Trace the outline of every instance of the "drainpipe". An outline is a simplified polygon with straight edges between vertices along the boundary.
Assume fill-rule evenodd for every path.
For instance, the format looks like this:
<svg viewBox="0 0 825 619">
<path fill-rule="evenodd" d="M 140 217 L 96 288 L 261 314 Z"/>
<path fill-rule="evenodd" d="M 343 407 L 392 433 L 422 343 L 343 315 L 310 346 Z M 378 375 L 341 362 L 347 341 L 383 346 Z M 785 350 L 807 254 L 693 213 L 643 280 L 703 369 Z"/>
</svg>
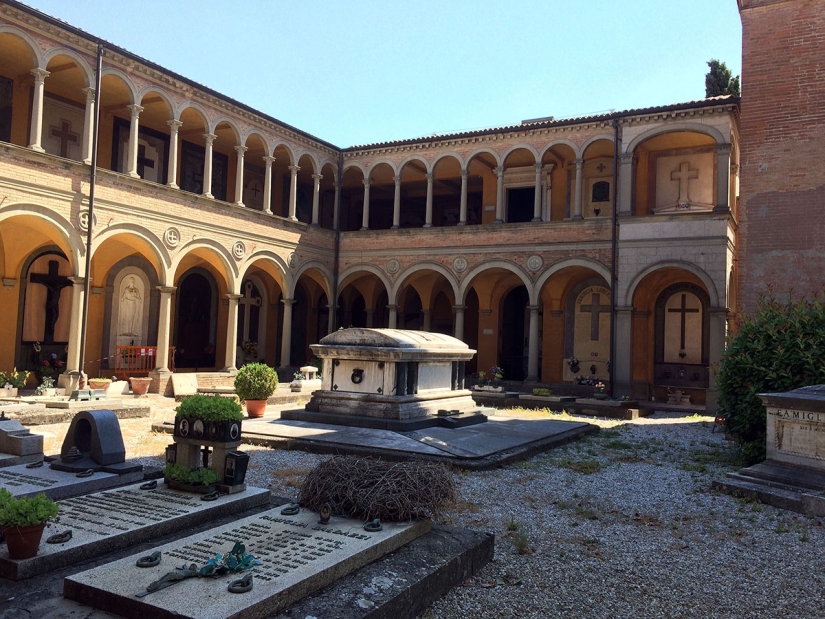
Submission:
<svg viewBox="0 0 825 619">
<path fill-rule="evenodd" d="M 611 245 L 612 254 L 611 261 L 611 280 L 610 284 L 611 296 L 610 331 L 610 355 L 609 382 L 610 394 L 615 398 L 614 383 L 614 378 L 617 336 L 616 331 L 616 294 L 618 278 L 617 271 L 618 237 L 618 218 L 617 205 L 618 183 L 618 167 L 620 147 L 618 118 L 614 118 L 612 122 L 614 133 L 614 149 L 612 190 L 612 212 L 613 218 L 612 222 Z"/>
<path fill-rule="evenodd" d="M 338 300 L 339 253 L 340 251 L 340 217 L 342 197 L 343 163 L 343 153 L 341 150 L 338 155 L 338 171 L 337 180 L 338 208 L 334 218 L 335 239 L 332 290 L 333 297 L 331 301 L 332 308 L 329 310 L 333 312 L 333 333 L 338 327 L 338 318 L 337 314 Z"/>
<path fill-rule="evenodd" d="M 80 371 L 82 376 L 85 367 L 86 347 L 86 339 L 88 318 L 90 283 L 91 255 L 94 216 L 94 203 L 96 180 L 97 159 L 100 117 L 101 85 L 102 62 L 104 47 L 99 41 L 97 52 L 95 98 L 95 111 L 90 169 L 89 207 L 86 247 L 86 255 L 81 324 L 80 355 Z"/>
</svg>

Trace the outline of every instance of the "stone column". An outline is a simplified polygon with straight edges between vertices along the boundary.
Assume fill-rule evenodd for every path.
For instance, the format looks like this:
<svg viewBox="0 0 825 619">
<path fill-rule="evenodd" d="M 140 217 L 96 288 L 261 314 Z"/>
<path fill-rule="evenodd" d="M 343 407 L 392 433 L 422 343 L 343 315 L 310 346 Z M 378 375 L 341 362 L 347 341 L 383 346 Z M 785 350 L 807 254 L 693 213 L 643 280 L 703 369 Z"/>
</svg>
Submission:
<svg viewBox="0 0 825 619">
<path fill-rule="evenodd" d="M 29 146 L 30 149 L 40 152 L 45 152 L 41 144 L 42 136 L 43 101 L 44 95 L 44 79 L 49 76 L 50 72 L 40 68 L 31 69 L 30 73 L 34 76 L 34 89 L 32 101 L 31 124 Z"/>
<path fill-rule="evenodd" d="M 140 178 L 137 170 L 139 117 L 144 108 L 139 105 L 133 105 L 126 106 L 131 115 L 129 140 L 128 149 L 127 168 L 126 172 L 128 176 L 135 178 Z"/>
<path fill-rule="evenodd" d="M 532 221 L 534 222 L 538 222 L 542 221 L 541 213 L 542 201 L 542 176 L 543 164 L 539 162 L 534 164 L 535 170 L 535 180 L 534 203 L 534 215 Z"/>
<path fill-rule="evenodd" d="M 501 166 L 493 169 L 493 173 L 497 175 L 496 206 L 496 217 L 494 221 L 495 224 L 500 224 L 504 222 L 504 176 L 505 168 Z"/>
<path fill-rule="evenodd" d="M 90 165 L 92 160 L 92 156 L 91 149 L 92 149 L 94 125 L 95 111 L 95 88 L 86 87 L 81 90 L 86 96 L 86 101 L 84 117 L 84 126 L 82 138 L 81 154 L 82 160 L 85 164 Z"/>
<path fill-rule="evenodd" d="M 711 367 L 720 362 L 724 353 L 727 330 L 727 326 L 728 308 L 720 307 L 713 307 L 709 309 L 709 337 L 708 360 Z M 715 415 L 717 406 L 718 394 L 718 386 L 711 371 L 710 377 L 709 388 L 706 395 L 706 411 L 710 414 Z"/>
<path fill-rule="evenodd" d="M 360 229 L 361 231 L 369 230 L 369 209 L 370 191 L 371 179 L 368 177 L 362 180 L 364 187 L 362 215 L 362 225 Z"/>
<path fill-rule="evenodd" d="M 544 166 L 544 171 L 545 181 L 543 186 L 544 192 L 543 209 L 543 221 L 551 221 L 552 217 L 552 172 L 555 167 L 555 163 L 549 163 Z"/>
<path fill-rule="evenodd" d="M 157 350 L 155 371 L 159 373 L 169 372 L 168 362 L 170 343 L 171 296 L 177 287 L 157 286 L 160 295 L 158 321 Z"/>
<path fill-rule="evenodd" d="M 468 181 L 468 169 L 463 167 L 460 171 L 461 177 L 460 211 L 458 225 L 466 225 L 467 219 L 467 203 Z"/>
<path fill-rule="evenodd" d="M 375 310 L 371 308 L 365 309 L 366 317 L 366 328 L 372 328 L 374 325 L 374 316 Z"/>
<path fill-rule="evenodd" d="M 177 178 L 178 146 L 178 138 L 179 130 L 183 123 L 178 120 L 170 120 L 166 122 L 170 129 L 170 141 L 169 156 L 167 176 L 167 186 L 174 189 L 178 189 Z"/>
<path fill-rule="evenodd" d="M 244 154 L 248 149 L 248 147 L 242 145 L 238 145 L 234 147 L 237 154 L 235 186 L 235 204 L 239 206 L 244 206 L 243 199 L 244 158 Z"/>
<path fill-rule="evenodd" d="M 293 221 L 298 221 L 297 214 L 297 174 L 301 167 L 294 165 L 287 167 L 290 171 L 290 185 L 288 218 Z"/>
<path fill-rule="evenodd" d="M 291 350 L 292 320 L 292 309 L 296 299 L 283 299 L 282 302 L 284 304 L 281 355 L 280 368 L 287 368 L 291 366 L 291 358 L 290 360 Z"/>
<path fill-rule="evenodd" d="M 80 358 L 80 341 L 82 326 L 83 298 L 85 277 L 77 277 L 69 277 L 73 285 L 72 289 L 71 310 L 69 329 L 69 336 L 66 367 L 66 373 L 82 371 L 82 361 Z"/>
<path fill-rule="evenodd" d="M 263 213 L 272 214 L 271 205 L 272 181 L 272 165 L 276 158 L 271 156 L 264 156 L 263 159 L 265 163 L 265 173 L 263 203 Z"/>
<path fill-rule="evenodd" d="M 619 156 L 619 184 L 617 197 L 618 199 L 618 216 L 630 216 L 632 213 L 632 207 L 633 159 L 634 157 L 632 153 L 626 153 Z"/>
<path fill-rule="evenodd" d="M 328 315 L 327 334 L 332 333 L 334 326 L 334 321 L 336 308 L 332 305 L 328 304 L 327 307 L 328 311 Z"/>
<path fill-rule="evenodd" d="M 229 292 L 226 296 L 228 302 L 226 339 L 225 362 L 225 366 L 222 371 L 227 372 L 233 372 L 237 370 L 235 365 L 237 350 L 237 332 L 238 310 L 238 302 L 242 295 Z"/>
<path fill-rule="evenodd" d="M 631 377 L 632 360 L 631 356 L 632 344 L 632 326 L 633 306 L 617 306 L 615 323 L 616 333 L 610 336 L 616 338 L 615 350 L 616 358 L 611 359 L 614 387 L 612 396 L 617 397 L 632 394 Z"/>
<path fill-rule="evenodd" d="M 425 222 L 423 227 L 427 228 L 432 227 L 433 195 L 433 187 L 434 173 L 428 173 L 425 175 L 427 180 L 426 199 Z"/>
<path fill-rule="evenodd" d="M 731 144 L 719 144 L 716 149 L 717 157 L 717 172 L 716 203 L 713 212 L 730 213 L 729 201 L 730 191 L 731 163 L 731 152 L 732 148 Z"/>
<path fill-rule="evenodd" d="M 422 310 L 423 318 L 422 330 L 428 332 L 431 330 L 431 320 L 432 310 Z"/>
<path fill-rule="evenodd" d="M 582 212 L 583 196 L 583 177 L 584 159 L 576 159 L 575 162 L 576 169 L 574 203 L 574 210 L 573 219 L 578 220 L 583 218 Z"/>
<path fill-rule="evenodd" d="M 314 182 L 313 191 L 312 214 L 312 226 L 319 227 L 319 214 L 320 186 L 320 182 L 323 178 L 322 174 L 313 174 L 312 178 Z"/>
<path fill-rule="evenodd" d="M 401 186 L 402 178 L 400 174 L 393 177 L 395 185 L 393 211 L 393 220 L 392 229 L 398 229 L 400 226 L 400 214 L 401 192 Z"/>
<path fill-rule="evenodd" d="M 464 330 L 464 314 L 466 306 L 462 305 L 455 305 L 454 308 L 455 312 L 454 323 L 454 336 L 456 339 L 463 340 Z"/>
<path fill-rule="evenodd" d="M 397 313 L 398 305 L 391 304 L 387 306 L 389 311 L 388 324 L 388 328 L 393 329 L 397 329 Z"/>
<path fill-rule="evenodd" d="M 211 192 L 212 184 L 212 161 L 213 143 L 217 136 L 216 134 L 208 133 L 202 135 L 205 141 L 205 154 L 203 180 L 203 196 L 209 198 L 215 198 Z"/>
<path fill-rule="evenodd" d="M 538 382 L 539 378 L 539 305 L 530 305 L 528 308 L 530 312 L 529 318 L 528 353 L 528 369 L 526 381 L 530 382 Z"/>
</svg>

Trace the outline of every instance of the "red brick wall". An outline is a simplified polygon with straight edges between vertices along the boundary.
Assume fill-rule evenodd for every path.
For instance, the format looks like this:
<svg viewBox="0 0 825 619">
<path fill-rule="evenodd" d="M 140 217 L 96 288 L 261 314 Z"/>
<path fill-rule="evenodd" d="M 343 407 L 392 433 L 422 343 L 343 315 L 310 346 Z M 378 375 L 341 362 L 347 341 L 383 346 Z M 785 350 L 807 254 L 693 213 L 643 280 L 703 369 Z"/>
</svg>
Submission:
<svg viewBox="0 0 825 619">
<path fill-rule="evenodd" d="M 743 51 L 741 121 L 740 222 L 738 275 L 739 310 L 753 311 L 759 292 L 770 286 L 780 294 L 792 289 L 795 294 L 809 296 L 825 288 L 825 0 L 739 0 L 743 31 Z"/>
</svg>

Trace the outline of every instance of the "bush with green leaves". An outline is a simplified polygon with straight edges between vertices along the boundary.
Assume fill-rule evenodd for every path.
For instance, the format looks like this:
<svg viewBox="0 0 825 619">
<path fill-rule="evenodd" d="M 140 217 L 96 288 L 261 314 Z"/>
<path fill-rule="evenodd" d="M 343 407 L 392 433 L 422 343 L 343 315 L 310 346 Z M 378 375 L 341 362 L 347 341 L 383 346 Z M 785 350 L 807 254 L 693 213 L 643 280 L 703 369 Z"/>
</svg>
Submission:
<svg viewBox="0 0 825 619">
<path fill-rule="evenodd" d="M 241 400 L 266 400 L 278 389 L 278 376 L 276 371 L 267 365 L 262 363 L 251 363 L 245 365 L 239 369 L 235 379 L 234 385 L 236 393 Z"/>
<path fill-rule="evenodd" d="M 24 388 L 28 379 L 30 372 L 22 370 L 18 371 L 15 367 L 12 372 L 0 372 L 0 387 L 6 384 L 10 384 L 14 388 Z"/>
<path fill-rule="evenodd" d="M 31 526 L 45 523 L 57 516 L 59 508 L 57 504 L 42 493 L 32 497 L 26 497 L 16 498 L 4 487 L 0 491 L 0 526 L 20 527 Z"/>
<path fill-rule="evenodd" d="M 533 396 L 547 397 L 552 395 L 552 391 L 547 388 L 533 388 L 532 393 Z"/>
<path fill-rule="evenodd" d="M 215 421 L 241 421 L 243 418 L 241 406 L 233 399 L 214 395 L 195 394 L 182 400 L 176 409 L 176 417 L 180 419 L 200 419 L 206 422 Z"/>
<path fill-rule="evenodd" d="M 727 430 L 735 439 L 743 458 L 750 464 L 764 459 L 766 447 L 766 410 L 758 394 L 769 392 L 786 392 L 800 387 L 825 383 L 825 364 L 821 361 L 825 355 L 825 298 L 780 301 L 770 295 L 761 298 L 755 314 L 744 319 L 736 335 L 731 338 L 715 375 L 719 390 L 719 414 L 724 417 Z"/>
<path fill-rule="evenodd" d="M 210 485 L 216 483 L 219 479 L 218 474 L 212 469 L 208 467 L 202 467 L 194 470 L 190 470 L 180 464 L 166 464 L 163 470 L 163 475 L 175 481 L 197 485 Z"/>
</svg>

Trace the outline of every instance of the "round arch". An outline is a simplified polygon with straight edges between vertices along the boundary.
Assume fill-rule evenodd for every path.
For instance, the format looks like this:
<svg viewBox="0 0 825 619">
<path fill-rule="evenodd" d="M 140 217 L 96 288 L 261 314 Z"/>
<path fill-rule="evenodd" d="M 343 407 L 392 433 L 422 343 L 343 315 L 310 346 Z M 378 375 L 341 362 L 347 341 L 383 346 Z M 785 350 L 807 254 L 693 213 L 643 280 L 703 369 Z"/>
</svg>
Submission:
<svg viewBox="0 0 825 619">
<path fill-rule="evenodd" d="M 44 206 L 33 204 L 12 204 L 4 208 L 0 208 L 0 222 L 18 216 L 31 216 L 44 221 L 57 232 L 61 239 L 66 243 L 66 247 L 69 251 L 68 259 L 72 269 L 73 276 L 81 276 L 81 263 L 86 251 L 84 240 L 70 222 L 61 215 Z"/>
<path fill-rule="evenodd" d="M 322 174 L 325 166 L 330 166 L 332 171 L 333 181 L 337 182 L 338 178 L 338 167 L 337 161 L 333 161 L 332 159 L 327 158 L 320 161 L 320 169 Z"/>
<path fill-rule="evenodd" d="M 394 175 L 397 175 L 400 169 L 396 165 L 390 158 L 382 157 L 370 163 L 370 170 L 374 169 L 378 166 L 382 164 L 388 165 L 391 169 Z"/>
<path fill-rule="evenodd" d="M 218 242 L 210 239 L 204 239 L 198 238 L 181 247 L 170 268 L 171 277 L 174 278 L 181 263 L 192 251 L 199 249 L 206 249 L 211 251 L 218 256 L 220 262 L 224 269 L 228 291 L 237 294 L 239 291 L 238 271 L 230 252 Z"/>
<path fill-rule="evenodd" d="M 575 158 L 580 158 L 582 151 L 576 143 L 571 140 L 564 138 L 554 140 L 544 146 L 540 152 L 541 160 L 542 160 L 549 150 L 554 147 L 563 145 L 569 147 L 573 152 Z"/>
<path fill-rule="evenodd" d="M 541 293 L 544 286 L 548 280 L 561 270 L 572 267 L 581 267 L 589 269 L 600 275 L 609 284 L 611 281 L 611 274 L 609 269 L 602 263 L 589 258 L 571 258 L 561 260 L 551 265 L 541 273 L 535 284 L 530 296 L 532 304 L 541 298 Z"/>
<path fill-rule="evenodd" d="M 454 294 L 454 299 L 459 299 L 459 284 L 452 272 L 441 264 L 434 262 L 421 262 L 411 266 L 398 275 L 393 286 L 388 291 L 390 303 L 397 303 L 397 299 L 398 295 L 413 274 L 422 271 L 430 271 L 438 273 L 444 277 L 450 285 Z"/>
<path fill-rule="evenodd" d="M 17 37 L 23 41 L 29 48 L 32 58 L 32 62 L 35 68 L 45 68 L 47 62 L 40 47 L 34 39 L 29 34 L 17 27 L 9 24 L 0 24 L 0 34 L 9 34 Z"/>
<path fill-rule="evenodd" d="M 540 161 L 538 151 L 531 145 L 527 143 L 519 143 L 511 146 L 504 151 L 501 156 L 501 161 L 506 164 L 507 159 L 509 155 L 518 150 L 525 150 L 531 153 L 534 157 L 536 162 Z"/>
<path fill-rule="evenodd" d="M 458 152 L 452 151 L 446 151 L 438 154 L 432 161 L 431 166 L 432 170 L 435 170 L 436 165 L 442 160 L 448 158 L 454 158 L 458 163 L 460 168 L 464 168 L 466 164 L 464 160 Z"/>
<path fill-rule="evenodd" d="M 304 149 L 296 154 L 296 161 L 300 161 L 304 156 L 308 157 L 313 167 L 312 174 L 316 174 L 320 173 L 320 169 L 318 161 L 315 155 L 308 150 Z"/>
<path fill-rule="evenodd" d="M 164 285 L 171 285 L 169 282 L 169 270 L 172 260 L 168 251 L 162 242 L 154 233 L 145 227 L 130 223 L 120 223 L 111 225 L 94 237 L 94 240 L 91 252 L 91 258 L 93 259 L 98 249 L 108 240 L 116 236 L 123 234 L 136 236 L 146 242 L 149 247 L 153 252 L 158 261 L 158 265 L 162 271 L 158 273 L 160 282 Z"/>
<path fill-rule="evenodd" d="M 392 283 L 387 277 L 385 272 L 371 264 L 364 263 L 360 263 L 351 266 L 339 274 L 338 294 L 348 284 L 352 282 L 346 281 L 354 275 L 361 273 L 369 273 L 376 276 L 383 284 L 388 293 L 392 288 Z"/>
<path fill-rule="evenodd" d="M 311 269 L 317 270 L 321 275 L 324 281 L 324 290 L 328 299 L 332 299 L 332 274 L 326 265 L 317 260 L 311 260 L 302 264 L 295 272 L 293 276 L 294 285 L 290 287 L 289 291 L 291 296 L 294 294 L 294 287 L 298 285 L 299 280 L 304 273 Z"/>
<path fill-rule="evenodd" d="M 175 110 L 174 115 L 174 120 L 180 120 L 183 112 L 188 109 L 192 109 L 200 116 L 206 131 L 210 126 L 209 116 L 205 109 L 199 104 L 191 100 L 187 100 L 182 102 Z"/>
<path fill-rule="evenodd" d="M 124 84 L 129 94 L 129 104 L 139 104 L 143 97 L 143 95 L 139 95 L 135 86 L 130 77 L 122 71 L 114 67 L 107 67 L 105 65 L 100 75 L 103 77 L 108 76 L 118 77 Z M 165 96 L 165 100 L 170 108 L 170 113 L 174 111 L 174 106 L 168 96 Z M 157 88 L 146 87 L 147 92 L 150 91 L 157 91 Z M 162 96 L 166 95 L 164 92 Z"/>
<path fill-rule="evenodd" d="M 581 145 L 580 150 L 581 156 L 585 156 L 584 155 L 589 147 L 596 142 L 601 141 L 606 141 L 612 143 L 614 142 L 614 136 L 611 134 L 601 134 L 593 136 L 589 138 Z"/>
<path fill-rule="evenodd" d="M 402 160 L 397 166 L 397 170 L 399 174 L 402 172 L 404 167 L 409 163 L 413 161 L 417 161 L 424 165 L 427 172 L 428 173 L 432 172 L 432 168 L 430 164 L 426 159 L 419 155 L 409 155 Z"/>
<path fill-rule="evenodd" d="M 283 148 L 287 153 L 289 158 L 288 165 L 295 165 L 298 159 L 296 158 L 295 153 L 293 146 L 289 143 L 285 141 L 280 140 L 275 142 L 272 146 L 272 150 L 269 155 L 273 155 L 275 151 L 279 148 Z"/>
<path fill-rule="evenodd" d="M 533 296 L 532 282 L 526 272 L 517 264 L 513 262 L 504 260 L 490 260 L 482 263 L 470 270 L 460 282 L 456 299 L 456 303 L 464 304 L 466 295 L 476 277 L 489 270 L 499 268 L 511 272 L 520 278 L 523 284 L 530 293 L 530 303 L 534 305 L 536 302 Z"/>
<path fill-rule="evenodd" d="M 79 54 L 70 48 L 59 46 L 50 49 L 46 52 L 43 59 L 44 63 L 44 69 L 52 59 L 58 56 L 65 56 L 71 58 L 77 65 L 83 74 L 86 88 L 93 84 L 93 79 L 94 71 L 85 59 Z M 130 89 L 133 95 L 135 91 L 130 82 L 126 82 L 130 84 Z"/>
<path fill-rule="evenodd" d="M 209 132 L 214 134 L 217 130 L 218 125 L 225 123 L 233 130 L 237 144 L 240 144 L 242 134 L 236 121 L 230 117 L 225 115 L 214 118 L 209 127 Z"/>
<path fill-rule="evenodd" d="M 368 168 L 359 162 L 350 162 L 345 164 L 341 173 L 345 174 L 348 170 L 353 169 L 357 169 L 361 171 L 365 179 L 368 177 Z"/>
<path fill-rule="evenodd" d="M 249 256 L 244 262 L 240 268 L 238 277 L 239 281 L 244 278 L 251 267 L 257 262 L 262 260 L 271 263 L 276 267 L 281 279 L 278 284 L 282 286 L 284 291 L 293 289 L 293 278 L 287 265 L 283 258 L 276 253 L 270 250 L 258 250 Z"/>
<path fill-rule="evenodd" d="M 172 99 L 166 91 L 154 85 L 147 85 L 138 90 L 135 101 L 141 103 L 148 93 L 157 94 L 166 103 L 169 109 L 170 118 L 167 120 L 172 120 L 175 113 L 176 107 Z"/>
<path fill-rule="evenodd" d="M 631 306 L 633 303 L 633 298 L 637 287 L 648 275 L 656 271 L 667 268 L 672 268 L 684 270 L 690 272 L 701 280 L 707 290 L 710 300 L 711 307 L 718 307 L 719 301 L 718 291 L 711 277 L 702 269 L 691 263 L 680 261 L 662 261 L 650 265 L 641 271 L 632 279 L 625 295 L 625 306 Z"/>
<path fill-rule="evenodd" d="M 267 154 L 271 152 L 269 139 L 261 132 L 257 128 L 253 127 L 248 129 L 242 137 L 242 144 L 246 145 L 251 137 L 255 136 L 259 138 L 263 144 L 265 153 Z"/>
<path fill-rule="evenodd" d="M 700 123 L 679 122 L 668 124 L 653 128 L 637 136 L 624 148 L 623 153 L 632 153 L 643 142 L 649 139 L 666 133 L 679 132 L 690 132 L 704 134 L 714 139 L 719 145 L 730 143 L 728 139 L 719 130 L 714 127 Z"/>
<path fill-rule="evenodd" d="M 468 154 L 465 158 L 465 167 L 469 164 L 472 159 L 480 154 L 486 153 L 492 156 L 495 160 L 497 166 L 502 166 L 502 161 L 501 156 L 499 152 L 491 148 L 487 147 L 479 147 Z"/>
</svg>

